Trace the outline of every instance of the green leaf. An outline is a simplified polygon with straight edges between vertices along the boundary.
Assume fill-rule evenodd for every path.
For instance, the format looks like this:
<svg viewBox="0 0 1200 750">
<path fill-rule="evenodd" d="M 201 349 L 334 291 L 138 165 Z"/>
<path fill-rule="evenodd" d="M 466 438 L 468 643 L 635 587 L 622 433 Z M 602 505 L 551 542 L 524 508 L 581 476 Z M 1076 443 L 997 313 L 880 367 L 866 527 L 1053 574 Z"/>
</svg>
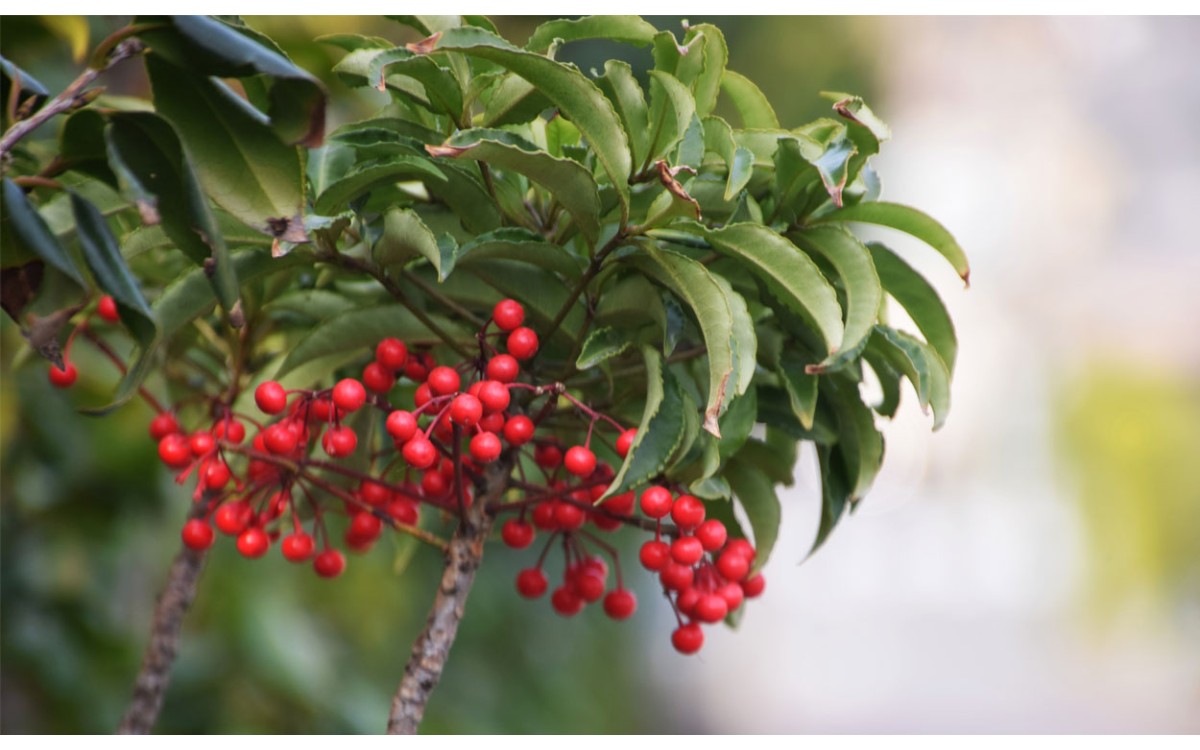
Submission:
<svg viewBox="0 0 1200 750">
<path fill-rule="evenodd" d="M 274 375 L 278 379 L 293 369 L 312 360 L 361 349 L 365 357 L 381 339 L 388 337 L 398 337 L 407 341 L 436 341 L 436 337 L 402 305 L 395 304 L 375 307 L 352 309 L 334 316 L 319 323 L 293 347 Z M 471 336 L 453 322 L 435 314 L 429 314 L 430 318 L 451 336 L 467 340 Z"/>
<path fill-rule="evenodd" d="M 750 149 L 736 144 L 730 126 L 721 118 L 710 116 L 704 118 L 703 127 L 706 150 L 718 154 L 726 163 L 727 177 L 724 200 L 730 201 L 747 185 L 753 174 L 754 156 Z"/>
<path fill-rule="evenodd" d="M 315 37 L 313 41 L 322 44 L 333 46 L 348 52 L 352 52 L 362 49 L 387 49 L 393 46 L 391 42 L 384 38 L 351 33 L 343 33 L 339 34 L 332 34 Z"/>
<path fill-rule="evenodd" d="M 790 347 L 782 350 L 778 372 L 783 383 L 794 413 L 802 426 L 807 430 L 813 429 L 817 401 L 818 385 L 818 376 L 806 373 L 806 366 L 810 363 L 806 357 L 794 348 Z"/>
<path fill-rule="evenodd" d="M 14 104 L 18 107 L 25 105 L 27 100 L 32 99 L 32 107 L 40 108 L 45 100 L 49 97 L 49 92 L 39 81 L 4 57 L 0 56 L 0 100 L 6 108 L 12 99 L 14 86 L 20 86 Z M 9 127 L 12 123 L 5 122 L 5 127 Z"/>
<path fill-rule="evenodd" d="M 742 460 L 739 455 L 730 460 L 722 473 L 744 511 L 754 537 L 755 557 L 755 569 L 760 569 L 768 560 L 777 538 L 781 515 L 781 508 L 772 480 L 751 464 Z"/>
<path fill-rule="evenodd" d="M 750 129 L 776 129 L 780 127 L 778 119 L 768 100 L 758 87 L 746 77 L 728 69 L 723 72 L 721 80 L 721 88 L 737 110 L 742 120 L 743 128 Z"/>
<path fill-rule="evenodd" d="M 793 236 L 795 240 L 804 249 L 820 254 L 832 265 L 840 280 L 846 296 L 846 316 L 842 341 L 836 354 L 832 354 L 814 368 L 817 372 L 842 366 L 853 360 L 862 349 L 878 318 L 882 299 L 882 289 L 870 253 L 854 235 L 840 228 L 820 227 L 806 230 Z"/>
<path fill-rule="evenodd" d="M 303 227 L 304 193 L 304 171 L 299 149 L 284 144 L 254 109 L 227 89 L 208 78 L 171 64 L 151 53 L 146 59 L 157 110 L 172 123 L 191 156 L 201 183 L 214 201 L 245 223 L 275 238 L 290 242 L 302 242 L 307 240 Z"/>
<path fill-rule="evenodd" d="M 14 237 L 23 248 L 56 268 L 81 286 L 86 286 L 82 276 L 72 260 L 27 197 L 23 190 L 6 177 L 3 181 L 3 215 L 11 227 Z"/>
<path fill-rule="evenodd" d="M 880 144 L 890 139 L 891 135 L 890 127 L 869 108 L 861 97 L 840 92 L 821 92 L 822 96 L 835 102 L 832 109 L 840 115 L 864 130 L 869 138 L 855 137 L 859 152 L 867 155 L 878 153 Z"/>
<path fill-rule="evenodd" d="M 850 481 L 846 478 L 840 448 L 818 445 L 816 448 L 822 480 L 822 503 L 818 529 L 812 546 L 807 557 L 811 557 L 825 542 L 845 513 L 845 509 L 850 495 Z"/>
<path fill-rule="evenodd" d="M 583 271 L 580 261 L 559 245 L 548 242 L 542 235 L 523 228 L 507 227 L 479 235 L 461 246 L 458 251 L 457 266 L 469 267 L 474 263 L 489 259 L 514 260 L 532 264 L 566 277 L 576 279 L 581 276 Z"/>
<path fill-rule="evenodd" d="M 820 334 L 829 352 L 835 351 L 844 336 L 841 312 L 835 292 L 813 261 L 788 240 L 764 226 L 743 223 L 705 232 L 715 250 L 740 260 L 789 309 L 813 325 Z"/>
<path fill-rule="evenodd" d="M 622 217 L 627 217 L 629 194 L 628 180 L 632 168 L 628 139 L 612 105 L 592 81 L 582 75 L 578 69 L 514 47 L 498 36 L 473 28 L 460 28 L 445 32 L 438 41 L 437 50 L 454 49 L 472 56 L 492 61 L 529 81 L 557 106 L 561 114 L 572 121 L 588 141 L 617 193 L 622 207 Z"/>
<path fill-rule="evenodd" d="M 351 201 L 380 187 L 393 185 L 400 181 L 421 179 L 446 180 L 446 173 L 430 159 L 418 156 L 391 156 L 359 164 L 326 188 L 318 197 L 314 205 L 314 212 L 324 215 L 333 215 L 345 209 Z"/>
<path fill-rule="evenodd" d="M 964 252 L 950 233 L 938 222 L 917 209 L 898 204 L 883 202 L 870 202 L 848 206 L 813 219 L 810 223 L 841 222 L 857 222 L 889 227 L 910 234 L 931 246 L 950 262 L 960 277 L 969 284 L 969 264 Z"/>
<path fill-rule="evenodd" d="M 71 198 L 79 238 L 84 257 L 99 287 L 112 296 L 116 302 L 121 319 L 142 346 L 147 346 L 157 338 L 157 324 L 136 280 L 128 269 L 117 243 L 103 217 L 95 207 L 72 191 Z"/>
<path fill-rule="evenodd" d="M 707 348 L 709 368 L 709 393 L 705 410 L 704 428 L 715 436 L 720 437 L 718 418 L 724 409 L 731 376 L 736 378 L 733 345 L 733 318 L 729 303 L 722 286 L 702 264 L 678 253 L 657 248 L 650 242 L 639 243 L 641 252 L 622 259 L 623 263 L 636 267 L 649 277 L 667 288 L 690 307 L 698 322 Z"/>
<path fill-rule="evenodd" d="M 521 77 L 512 73 L 504 73 L 499 78 L 486 101 L 482 122 L 484 126 L 493 127 L 527 122 L 554 105 L 535 86 Z"/>
<path fill-rule="evenodd" d="M 416 213 L 409 209 L 396 208 L 388 212 L 384 219 L 384 232 L 373 248 L 374 259 L 382 266 L 389 269 L 402 267 L 406 263 L 416 257 L 425 257 L 433 266 L 440 282 L 443 281 L 453 267 L 453 256 L 448 269 L 443 263 L 442 251 L 435 236 Z"/>
<path fill-rule="evenodd" d="M 605 326 L 595 328 L 591 331 L 585 340 L 579 356 L 576 361 L 576 369 L 581 370 L 589 369 L 611 358 L 619 355 L 628 349 L 633 343 L 628 335 L 628 331 L 619 331 L 613 328 Z"/>
<path fill-rule="evenodd" d="M 266 37 L 244 26 L 237 26 L 207 16 L 173 16 L 167 18 L 170 28 L 157 27 L 140 34 L 156 54 L 194 75 L 227 78 L 245 78 L 262 75 L 270 78 L 267 113 L 270 126 L 284 143 L 313 147 L 321 145 L 324 138 L 326 91 L 316 78 L 293 63 Z M 160 19 L 144 19 L 153 23 Z"/>
<path fill-rule="evenodd" d="M 867 243 L 868 247 L 885 290 L 905 309 L 925 338 L 943 360 L 949 373 L 953 373 L 957 352 L 957 339 L 952 320 L 937 292 L 918 272 L 881 243 Z"/>
<path fill-rule="evenodd" d="M 651 138 L 648 108 L 643 91 L 637 81 L 629 64 L 620 60 L 610 60 L 605 63 L 605 74 L 595 80 L 598 86 L 610 100 L 620 117 L 629 138 L 632 159 L 632 163 L 639 165 L 646 163 L 650 155 Z"/>
<path fill-rule="evenodd" d="M 713 24 L 700 24 L 689 28 L 688 37 L 702 36 L 706 39 L 702 50 L 703 58 L 703 65 L 692 84 L 697 114 L 702 117 L 708 114 L 715 108 L 728 60 L 728 49 L 723 33 Z"/>
<path fill-rule="evenodd" d="M 117 178 L 108 164 L 104 134 L 104 130 L 107 123 L 105 116 L 96 109 L 85 108 L 76 111 L 67 117 L 59 134 L 59 156 L 63 167 L 89 175 L 115 188 L 119 186 Z M 127 196 L 131 201 L 135 198 Z"/>
<path fill-rule="evenodd" d="M 554 20 L 542 24 L 536 28 L 526 44 L 526 49 L 535 52 L 544 52 L 550 48 L 556 39 L 566 42 L 588 39 L 600 39 L 642 46 L 650 45 L 658 30 L 638 16 L 622 16 L 600 15 L 571 20 L 567 19 Z"/>
<path fill-rule="evenodd" d="M 903 376 L 900 370 L 893 366 L 874 343 L 874 336 L 863 353 L 863 358 L 874 372 L 879 381 L 882 392 L 882 397 L 879 403 L 871 406 L 880 415 L 893 419 L 899 406 L 900 396 L 900 381 Z"/>
<path fill-rule="evenodd" d="M 458 132 L 442 147 L 430 147 L 430 152 L 440 156 L 465 157 L 485 162 L 503 170 L 510 170 L 524 175 L 547 190 L 570 214 L 580 232 L 590 244 L 594 244 L 599 234 L 600 198 L 596 183 L 588 169 L 574 160 L 556 158 L 516 135 L 505 131 L 489 129 L 472 129 Z"/>
<path fill-rule="evenodd" d="M 727 459 L 738 453 L 746 442 L 757 421 L 757 391 L 752 389 L 741 396 L 730 401 L 729 407 L 720 419 L 721 437 L 717 442 L 720 459 Z"/>
<path fill-rule="evenodd" d="M 844 457 L 851 502 L 861 499 L 870 489 L 881 465 L 884 449 L 883 437 L 876 428 L 871 410 L 863 403 L 860 397 L 857 384 L 841 377 L 827 377 L 822 384 L 822 393 L 828 393 L 837 415 L 839 437 L 837 445 Z"/>
<path fill-rule="evenodd" d="M 450 69 L 438 65 L 429 57 L 415 54 L 404 47 L 398 47 L 377 53 L 371 60 L 367 72 L 368 84 L 382 92 L 386 86 L 385 77 L 389 69 L 412 78 L 422 84 L 427 99 L 439 112 L 449 115 L 455 123 L 462 122 L 464 108 L 463 93 L 458 81 Z"/>
<path fill-rule="evenodd" d="M 950 407 L 950 375 L 943 361 L 929 345 L 904 332 L 884 326 L 876 326 L 871 345 L 876 346 L 889 363 L 905 374 L 913 385 L 923 411 L 932 408 L 934 415 L 934 431 L 943 425 Z"/>
<path fill-rule="evenodd" d="M 688 88 L 672 75 L 656 70 L 650 70 L 650 100 L 649 123 L 651 130 L 648 162 L 668 154 L 680 142 L 688 128 L 696 111 L 695 102 Z"/>
<path fill-rule="evenodd" d="M 733 350 L 735 364 L 734 393 L 738 395 L 748 393 L 756 370 L 757 352 L 757 334 L 745 299 L 735 291 L 729 281 L 718 273 L 713 273 L 712 277 L 721 288 L 729 305 L 732 324 L 731 346 Z"/>
<path fill-rule="evenodd" d="M 674 376 L 664 365 L 660 354 L 651 347 L 642 347 L 646 374 L 646 401 L 635 438 L 625 459 L 608 489 L 598 502 L 614 495 L 618 495 L 637 487 L 660 474 L 682 441 L 684 429 L 684 397 Z"/>
<path fill-rule="evenodd" d="M 446 204 L 457 216 L 466 230 L 473 233 L 484 233 L 497 229 L 501 223 L 501 216 L 496 204 L 478 177 L 478 170 L 474 164 L 457 164 L 450 160 L 442 160 L 433 162 L 444 176 L 443 182 L 427 177 L 424 181 L 427 190 Z"/>
<path fill-rule="evenodd" d="M 796 440 L 783 435 L 781 440 L 767 441 L 751 438 L 742 446 L 737 455 L 739 462 L 748 465 L 768 478 L 772 483 L 790 486 L 795 483 L 795 465 L 797 457 Z"/>
</svg>

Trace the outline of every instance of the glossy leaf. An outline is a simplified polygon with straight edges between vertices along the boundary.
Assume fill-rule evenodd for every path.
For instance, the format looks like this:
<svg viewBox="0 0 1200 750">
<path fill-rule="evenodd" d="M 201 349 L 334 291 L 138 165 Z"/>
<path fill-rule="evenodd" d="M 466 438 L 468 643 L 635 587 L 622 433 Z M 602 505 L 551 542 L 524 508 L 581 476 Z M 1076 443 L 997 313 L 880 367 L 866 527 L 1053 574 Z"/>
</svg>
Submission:
<svg viewBox="0 0 1200 750">
<path fill-rule="evenodd" d="M 452 259 L 449 267 L 443 264 L 442 252 L 436 237 L 414 211 L 407 209 L 393 209 L 387 213 L 384 219 L 384 232 L 374 247 L 373 254 L 376 262 L 385 268 L 398 268 L 414 258 L 423 257 L 431 263 L 439 280 L 443 280 L 452 266 Z"/>
<path fill-rule="evenodd" d="M 386 73 L 390 70 L 412 78 L 422 85 L 428 102 L 440 112 L 449 115 L 453 121 L 460 122 L 463 116 L 463 93 L 458 81 L 450 69 L 440 66 L 429 57 L 415 54 L 404 47 L 399 47 L 377 53 L 370 61 L 367 72 L 368 85 L 379 90 L 384 90 Z"/>
<path fill-rule="evenodd" d="M 794 348 L 786 348 L 781 353 L 779 367 L 777 371 L 782 381 L 794 414 L 804 428 L 809 430 L 813 429 L 818 395 L 818 376 L 806 373 L 806 366 L 811 363 L 805 356 Z"/>
<path fill-rule="evenodd" d="M 943 360 L 949 372 L 953 372 L 957 354 L 957 339 L 952 320 L 937 292 L 920 274 L 897 255 L 880 243 L 867 243 L 885 291 L 905 309 L 925 338 Z"/>
<path fill-rule="evenodd" d="M 651 347 L 642 347 L 646 376 L 646 401 L 634 441 L 623 463 L 601 499 L 626 492 L 643 484 L 661 473 L 681 442 L 684 430 L 683 395 L 671 371 L 664 366 L 661 355 Z"/>
</svg>

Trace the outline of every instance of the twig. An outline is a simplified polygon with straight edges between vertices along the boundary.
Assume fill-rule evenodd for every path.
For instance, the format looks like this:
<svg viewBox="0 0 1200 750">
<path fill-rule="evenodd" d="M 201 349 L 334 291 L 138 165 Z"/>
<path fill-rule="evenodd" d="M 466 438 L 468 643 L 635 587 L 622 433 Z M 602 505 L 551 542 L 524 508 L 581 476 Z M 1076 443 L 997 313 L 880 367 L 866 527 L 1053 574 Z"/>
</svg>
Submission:
<svg viewBox="0 0 1200 750">
<path fill-rule="evenodd" d="M 584 290 L 601 269 L 603 262 L 608 255 L 623 243 L 626 238 L 625 230 L 623 229 L 615 234 L 596 254 L 560 309 L 549 327 L 541 337 L 545 341 L 549 341 L 557 331 Z"/>
</svg>

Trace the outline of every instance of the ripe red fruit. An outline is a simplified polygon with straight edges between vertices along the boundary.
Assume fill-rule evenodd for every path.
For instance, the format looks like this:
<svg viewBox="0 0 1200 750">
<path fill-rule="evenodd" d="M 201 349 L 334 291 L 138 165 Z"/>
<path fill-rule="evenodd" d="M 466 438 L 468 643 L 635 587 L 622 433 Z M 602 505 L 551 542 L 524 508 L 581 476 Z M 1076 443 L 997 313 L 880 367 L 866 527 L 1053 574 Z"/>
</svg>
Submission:
<svg viewBox="0 0 1200 750">
<path fill-rule="evenodd" d="M 409 465 L 420 470 L 428 469 L 436 463 L 438 455 L 437 448 L 423 434 L 417 433 L 404 446 L 402 450 L 402 456 Z"/>
<path fill-rule="evenodd" d="M 727 530 L 723 522 L 717 519 L 711 519 L 704 522 L 698 526 L 695 532 L 695 536 L 701 543 L 705 551 L 711 552 L 719 549 L 726 544 L 727 536 Z"/>
<path fill-rule="evenodd" d="M 103 295 L 99 301 L 97 307 L 97 312 L 102 319 L 110 323 L 116 323 L 120 320 L 117 306 L 115 299 L 109 295 Z"/>
<path fill-rule="evenodd" d="M 613 513 L 626 516 L 631 515 L 633 511 L 635 502 L 635 496 L 632 490 L 606 499 L 602 504 L 603 508 Z M 596 489 L 607 490 L 607 487 L 600 487 Z"/>
<path fill-rule="evenodd" d="M 469 444 L 469 450 L 473 458 L 480 463 L 489 463 L 499 458 L 502 450 L 501 440 L 492 432 L 480 432 L 473 437 Z"/>
<path fill-rule="evenodd" d="M 741 584 L 730 582 L 718 588 L 716 593 L 722 597 L 726 602 L 728 611 L 731 612 L 737 609 L 743 602 L 745 595 Z"/>
<path fill-rule="evenodd" d="M 269 452 L 278 455 L 286 455 L 294 451 L 299 442 L 299 434 L 284 423 L 278 423 L 267 428 L 264 434 L 264 445 Z"/>
<path fill-rule="evenodd" d="M 421 485 L 424 496 L 428 498 L 445 496 L 450 488 L 450 483 L 444 475 L 435 470 L 429 470 L 422 475 Z"/>
<path fill-rule="evenodd" d="M 636 610 L 636 598 L 633 592 L 623 589 L 615 589 L 605 596 L 603 606 L 607 615 L 614 620 L 624 620 L 631 616 Z"/>
<path fill-rule="evenodd" d="M 259 409 L 267 414 L 280 414 L 287 406 L 287 394 L 281 384 L 275 381 L 266 381 L 258 386 L 255 391 L 255 402 Z"/>
<path fill-rule="evenodd" d="M 461 383 L 460 375 L 452 368 L 447 366 L 437 366 L 429 374 L 426 381 L 433 395 L 449 395 L 459 391 Z"/>
<path fill-rule="evenodd" d="M 718 594 L 710 593 L 702 596 L 698 601 L 693 611 L 696 618 L 706 623 L 715 623 L 721 621 L 728 613 L 728 606 L 726 600 Z"/>
<path fill-rule="evenodd" d="M 188 438 L 179 433 L 172 433 L 164 437 L 159 441 L 158 454 L 163 463 L 172 468 L 182 468 L 191 463 L 193 456 Z"/>
<path fill-rule="evenodd" d="M 672 633 L 671 641 L 673 646 L 679 653 L 687 655 L 694 654 L 700 650 L 704 642 L 704 635 L 699 623 L 689 623 L 678 628 Z"/>
<path fill-rule="evenodd" d="M 757 554 L 749 541 L 743 538 L 730 540 L 727 545 L 725 551 L 745 557 L 752 562 Z"/>
<path fill-rule="evenodd" d="M 367 480 L 363 480 L 360 484 L 357 493 L 363 502 L 374 507 L 380 507 L 384 505 L 391 499 L 392 495 L 391 491 L 386 487 L 379 483 Z"/>
<path fill-rule="evenodd" d="M 395 386 L 396 378 L 393 372 L 377 362 L 370 362 L 364 368 L 362 376 L 362 383 L 368 389 L 376 393 L 385 394 Z"/>
<path fill-rule="evenodd" d="M 419 409 L 432 400 L 433 394 L 430 387 L 427 383 L 423 383 L 414 390 L 414 406 Z"/>
<path fill-rule="evenodd" d="M 521 571 L 518 575 L 516 582 L 517 589 L 521 596 L 531 599 L 540 597 L 544 594 L 548 586 L 548 581 L 543 571 L 538 568 L 530 568 Z"/>
<path fill-rule="evenodd" d="M 239 553 L 248 558 L 258 558 L 263 556 L 267 551 L 270 545 L 270 540 L 264 531 L 258 528 L 249 528 L 242 532 L 238 537 L 236 545 Z"/>
<path fill-rule="evenodd" d="M 48 378 L 51 384 L 58 388 L 67 388 L 71 386 L 76 382 L 78 375 L 77 369 L 73 363 L 64 361 L 65 369 L 60 369 L 55 365 L 51 365 L 48 372 Z"/>
<path fill-rule="evenodd" d="M 400 523 L 408 525 L 416 525 L 419 520 L 419 508 L 416 501 L 408 498 L 396 496 L 388 503 L 386 508 L 388 515 Z"/>
<path fill-rule="evenodd" d="M 687 494 L 677 497 L 671 510 L 671 517 L 680 528 L 684 530 L 694 529 L 702 523 L 705 517 L 705 509 L 703 503 L 697 498 Z"/>
<path fill-rule="evenodd" d="M 585 570 L 578 573 L 573 580 L 573 591 L 586 602 L 591 603 L 597 601 L 604 595 L 605 587 L 604 577 L 594 570 Z"/>
<path fill-rule="evenodd" d="M 503 434 L 504 438 L 510 445 L 517 446 L 523 445 L 528 442 L 532 438 L 535 431 L 535 426 L 531 419 L 524 415 L 515 415 L 506 421 L 503 428 Z"/>
<path fill-rule="evenodd" d="M 320 576 L 326 578 L 333 578 L 338 576 L 344 571 L 346 563 L 344 555 L 339 550 L 331 549 L 327 549 L 316 556 L 313 565 L 315 572 Z"/>
<path fill-rule="evenodd" d="M 509 406 L 511 399 L 507 386 L 495 380 L 482 381 L 478 393 L 478 397 L 485 411 L 490 414 L 503 411 Z"/>
<path fill-rule="evenodd" d="M 366 400 L 366 390 L 360 381 L 350 378 L 344 378 L 334 386 L 332 393 L 332 401 L 341 409 L 347 412 L 352 412 L 363 406 Z"/>
<path fill-rule="evenodd" d="M 353 453 L 357 445 L 357 436 L 353 429 L 344 425 L 337 427 L 333 427 L 326 431 L 322 438 L 322 445 L 326 453 L 331 457 L 344 457 Z"/>
<path fill-rule="evenodd" d="M 414 436 L 418 428 L 417 420 L 409 411 L 395 410 L 390 413 L 386 421 L 386 431 L 398 442 L 406 442 Z"/>
<path fill-rule="evenodd" d="M 224 439 L 234 443 L 240 443 L 245 440 L 246 433 L 245 426 L 238 420 L 231 417 L 227 417 L 218 421 L 214 426 L 212 432 L 217 439 Z"/>
<path fill-rule="evenodd" d="M 506 299 L 497 303 L 493 310 L 493 319 L 500 330 L 510 332 L 522 325 L 524 321 L 525 313 L 523 306 L 514 299 Z"/>
<path fill-rule="evenodd" d="M 651 518 L 659 519 L 665 517 L 672 509 L 672 497 L 669 490 L 660 486 L 652 486 L 643 491 L 640 500 L 640 505 L 644 514 Z"/>
<path fill-rule="evenodd" d="M 479 427 L 484 431 L 491 432 L 499 435 L 503 431 L 507 418 L 505 412 L 494 412 L 484 416 L 478 423 Z"/>
<path fill-rule="evenodd" d="M 556 589 L 551 596 L 551 605 L 557 613 L 565 617 L 571 617 L 581 611 L 585 603 L 584 599 L 577 594 L 570 588 L 564 585 Z"/>
<path fill-rule="evenodd" d="M 315 398 L 309 402 L 308 419 L 320 423 L 327 423 L 331 421 L 335 410 L 332 402 L 327 398 Z"/>
<path fill-rule="evenodd" d="M 168 435 L 180 432 L 180 428 L 177 420 L 172 413 L 163 411 L 157 414 L 151 421 L 149 427 L 149 434 L 154 440 L 159 441 Z"/>
<path fill-rule="evenodd" d="M 193 454 L 198 457 L 205 455 L 214 449 L 216 444 L 215 439 L 210 433 L 203 431 L 198 431 L 189 436 L 189 445 Z"/>
<path fill-rule="evenodd" d="M 650 540 L 643 544 L 640 550 L 639 557 L 641 563 L 647 570 L 654 571 L 661 571 L 667 564 L 670 560 L 670 548 L 665 542 L 657 540 Z"/>
<path fill-rule="evenodd" d="M 520 367 L 518 362 L 513 356 L 506 354 L 497 354 L 487 363 L 486 373 L 488 378 L 503 383 L 510 383 L 516 380 L 519 373 Z"/>
<path fill-rule="evenodd" d="M 232 476 L 231 472 L 227 464 L 219 460 L 212 460 L 202 465 L 201 480 L 206 489 L 215 491 L 223 488 L 231 480 Z"/>
<path fill-rule="evenodd" d="M 590 476 L 596 468 L 596 457 L 591 450 L 583 446 L 573 446 L 567 450 L 564 459 L 564 466 L 569 473 L 582 478 Z"/>
<path fill-rule="evenodd" d="M 312 556 L 315 548 L 314 538 L 304 532 L 296 532 L 285 537 L 282 542 L 281 549 L 283 556 L 288 560 L 294 563 L 304 562 Z"/>
<path fill-rule="evenodd" d="M 189 548 L 196 551 L 203 551 L 211 546 L 216 536 L 210 524 L 198 519 L 191 519 L 185 523 L 181 533 L 183 543 Z"/>
<path fill-rule="evenodd" d="M 514 549 L 524 549 L 532 543 L 535 535 L 535 531 L 532 525 L 519 519 L 509 519 L 502 525 L 501 534 L 504 545 Z"/>
<path fill-rule="evenodd" d="M 671 548 L 671 556 L 677 563 L 690 566 L 695 564 L 703 557 L 704 549 L 699 539 L 692 536 L 681 536 L 672 543 Z"/>
<path fill-rule="evenodd" d="M 377 345 L 375 353 L 376 361 L 384 368 L 393 373 L 404 369 L 408 358 L 407 346 L 401 340 L 394 338 L 385 338 Z"/>
<path fill-rule="evenodd" d="M 451 403 L 449 413 L 451 420 L 464 427 L 472 427 L 481 419 L 483 411 L 483 406 L 475 396 L 465 393 L 455 397 Z"/>
<path fill-rule="evenodd" d="M 356 513 L 353 517 L 347 532 L 348 536 L 359 542 L 374 541 L 382 534 L 382 521 L 372 513 L 364 510 Z"/>
<path fill-rule="evenodd" d="M 545 531 L 552 531 L 558 529 L 557 513 L 556 512 L 559 502 L 552 500 L 539 502 L 534 508 L 532 514 L 533 523 L 536 527 Z"/>
<path fill-rule="evenodd" d="M 548 470 L 556 468 L 562 463 L 562 452 L 558 445 L 550 444 L 536 445 L 534 457 L 536 463 L 541 467 Z"/>
<path fill-rule="evenodd" d="M 581 528 L 586 519 L 586 515 L 584 511 L 578 507 L 566 502 L 559 501 L 555 505 L 555 521 L 557 526 L 562 529 L 569 530 L 576 530 Z"/>
<path fill-rule="evenodd" d="M 531 358 L 537 353 L 539 346 L 538 336 L 532 329 L 525 327 L 519 327 L 512 331 L 507 338 L 507 347 L 508 353 L 517 359 L 523 361 Z"/>
<path fill-rule="evenodd" d="M 217 527 L 222 533 L 232 536 L 242 533 L 250 523 L 253 513 L 249 505 L 243 501 L 225 502 L 219 507 L 214 515 L 214 521 Z"/>
<path fill-rule="evenodd" d="M 730 581 L 740 581 L 745 578 L 749 571 L 751 562 L 745 556 L 733 550 L 726 550 L 717 558 L 717 568 L 722 577 Z"/>
<path fill-rule="evenodd" d="M 676 600 L 676 608 L 683 614 L 689 617 L 694 617 L 695 608 L 703 594 L 700 590 L 694 587 L 689 587 L 678 593 Z"/>
<path fill-rule="evenodd" d="M 692 586 L 694 579 L 694 569 L 689 566 L 670 561 L 662 569 L 660 573 L 660 580 L 664 587 L 671 590 L 681 591 Z"/>
<path fill-rule="evenodd" d="M 765 579 L 761 573 L 759 573 L 741 583 L 741 587 L 744 594 L 747 598 L 754 598 L 762 594 L 765 588 Z"/>
<path fill-rule="evenodd" d="M 637 434 L 636 428 L 631 428 L 622 432 L 616 442 L 615 448 L 618 455 L 623 458 L 627 456 L 630 449 Z"/>
</svg>

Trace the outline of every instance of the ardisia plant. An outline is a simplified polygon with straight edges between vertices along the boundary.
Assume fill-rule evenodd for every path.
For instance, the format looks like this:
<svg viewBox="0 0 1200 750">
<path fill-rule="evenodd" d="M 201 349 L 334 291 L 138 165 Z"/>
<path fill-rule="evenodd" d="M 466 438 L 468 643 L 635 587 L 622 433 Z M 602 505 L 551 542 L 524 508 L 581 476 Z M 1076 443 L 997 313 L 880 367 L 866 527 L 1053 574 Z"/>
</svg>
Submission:
<svg viewBox="0 0 1200 750">
<path fill-rule="evenodd" d="M 791 484 L 801 442 L 814 445 L 822 493 L 814 551 L 872 486 L 885 452 L 876 418 L 895 415 L 905 378 L 937 428 L 946 417 L 957 343 L 950 317 L 931 285 L 888 246 L 856 238 L 851 226 L 871 223 L 917 236 L 968 278 L 967 260 L 947 230 L 917 209 L 880 200 L 880 183 L 870 163 L 890 131 L 859 97 L 831 93 L 831 116 L 789 130 L 753 82 L 727 68 L 727 45 L 718 27 L 685 24 L 680 37 L 632 16 L 545 22 L 522 47 L 505 40 L 484 17 L 395 17 L 418 40 L 398 47 L 374 36 L 334 35 L 321 40 L 345 53 L 332 71 L 345 82 L 387 95 L 377 114 L 325 133 L 326 90 L 269 39 L 234 18 L 140 17 L 99 45 L 84 73 L 56 97 L 7 59 L 3 63 L 4 305 L 59 388 L 112 378 L 109 404 L 77 403 L 85 413 L 102 414 L 139 398 L 154 411 L 148 427 L 163 464 L 191 489 L 191 507 L 122 732 L 151 729 L 206 549 L 227 542 L 247 559 L 276 553 L 324 578 L 336 578 L 384 534 L 408 535 L 444 554 L 445 567 L 424 629 L 413 646 L 386 724 L 390 732 L 414 732 L 440 678 L 488 541 L 498 540 L 527 559 L 513 592 L 570 618 L 592 603 L 618 621 L 646 606 L 630 590 L 633 576 L 652 574 L 676 625 L 664 637 L 683 655 L 702 649 L 706 626 L 735 625 L 749 599 L 759 596 L 782 513 L 777 487 Z M 653 68 L 640 72 L 618 59 L 587 73 L 555 59 L 562 44 L 600 38 L 652 49 Z M 151 102 L 98 96 L 91 83 L 111 67 L 137 59 L 149 75 Z M 116 372 L 80 372 L 74 345 L 96 347 Z M 888 298 L 905 310 L 921 335 L 888 324 Z M 27 137 L 60 113 L 56 142 Z"/>
</svg>

